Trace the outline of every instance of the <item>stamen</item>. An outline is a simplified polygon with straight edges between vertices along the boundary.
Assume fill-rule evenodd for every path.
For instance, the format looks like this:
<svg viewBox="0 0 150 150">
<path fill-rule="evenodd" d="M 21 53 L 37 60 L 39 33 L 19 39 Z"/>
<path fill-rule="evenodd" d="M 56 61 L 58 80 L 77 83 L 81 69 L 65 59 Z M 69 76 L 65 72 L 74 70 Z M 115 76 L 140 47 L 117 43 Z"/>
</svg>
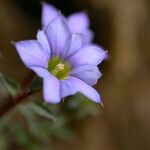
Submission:
<svg viewBox="0 0 150 150">
<path fill-rule="evenodd" d="M 58 63 L 55 67 L 55 68 L 57 71 L 61 71 L 64 70 L 65 65 L 62 63 Z"/>
<path fill-rule="evenodd" d="M 61 80 L 63 80 L 67 78 L 69 74 L 70 70 L 70 65 L 65 61 L 63 61 L 57 57 L 53 57 L 53 58 L 49 60 L 48 64 L 47 69 L 50 73 L 58 79 Z"/>
</svg>

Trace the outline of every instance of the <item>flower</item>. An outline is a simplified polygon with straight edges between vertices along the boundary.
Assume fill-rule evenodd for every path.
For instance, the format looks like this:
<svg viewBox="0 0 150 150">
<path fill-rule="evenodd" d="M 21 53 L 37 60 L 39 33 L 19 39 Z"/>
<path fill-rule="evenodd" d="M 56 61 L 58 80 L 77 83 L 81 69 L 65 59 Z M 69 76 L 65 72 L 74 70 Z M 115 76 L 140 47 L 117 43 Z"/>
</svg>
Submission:
<svg viewBox="0 0 150 150">
<path fill-rule="evenodd" d="M 71 15 L 67 18 L 68 25 L 70 29 L 71 32 L 74 33 L 80 33 L 82 35 L 83 43 L 83 44 L 87 44 L 92 42 L 93 38 L 93 33 L 89 28 L 89 20 L 87 14 L 84 12 L 79 12 L 75 13 Z M 51 5 L 46 3 L 47 2 L 43 2 L 42 5 L 42 24 L 43 28 L 47 28 L 46 27 L 52 19 L 58 15 L 59 13 L 59 12 L 55 7 Z"/>
<path fill-rule="evenodd" d="M 87 97 L 95 102 L 100 102 L 100 97 L 98 93 L 95 89 L 90 86 L 95 85 L 99 77 L 100 78 L 101 74 L 96 66 L 105 58 L 106 52 L 100 48 L 94 45 L 84 46 L 82 44 L 82 39 L 80 34 L 71 34 L 71 33 L 66 20 L 60 13 L 58 16 L 51 20 L 47 28 L 43 31 L 38 31 L 37 36 L 37 40 L 33 40 L 21 41 L 15 43 L 15 46 L 20 57 L 23 62 L 26 66 L 34 71 L 39 77 L 43 78 L 43 94 L 44 100 L 48 103 L 58 103 L 63 98 L 67 96 L 72 95 L 78 92 L 80 92 Z"/>
</svg>

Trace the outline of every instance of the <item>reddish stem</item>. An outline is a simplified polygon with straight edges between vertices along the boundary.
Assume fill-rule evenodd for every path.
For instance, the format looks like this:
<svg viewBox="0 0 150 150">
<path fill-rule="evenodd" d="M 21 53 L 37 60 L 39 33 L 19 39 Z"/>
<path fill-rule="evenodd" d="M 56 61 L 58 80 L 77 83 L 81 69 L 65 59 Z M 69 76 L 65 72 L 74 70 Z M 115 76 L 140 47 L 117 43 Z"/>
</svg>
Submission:
<svg viewBox="0 0 150 150">
<path fill-rule="evenodd" d="M 13 108 L 20 103 L 26 98 L 33 94 L 32 92 L 25 90 L 21 92 L 14 98 L 11 96 L 8 97 L 0 107 L 0 118 L 3 117 L 4 113 L 5 114 Z"/>
<path fill-rule="evenodd" d="M 34 93 L 26 89 L 28 88 L 26 88 L 28 85 L 33 79 L 35 75 L 34 73 L 30 71 L 27 77 L 22 81 L 21 86 L 23 90 L 15 97 L 10 96 L 4 100 L 4 101 L 0 106 L 0 118 L 14 107 L 20 103 L 26 98 L 27 98 L 31 95 L 34 94 Z"/>
<path fill-rule="evenodd" d="M 23 89 L 27 87 L 28 85 L 33 79 L 35 75 L 32 71 L 29 71 L 28 75 L 25 77 L 21 84 Z"/>
</svg>

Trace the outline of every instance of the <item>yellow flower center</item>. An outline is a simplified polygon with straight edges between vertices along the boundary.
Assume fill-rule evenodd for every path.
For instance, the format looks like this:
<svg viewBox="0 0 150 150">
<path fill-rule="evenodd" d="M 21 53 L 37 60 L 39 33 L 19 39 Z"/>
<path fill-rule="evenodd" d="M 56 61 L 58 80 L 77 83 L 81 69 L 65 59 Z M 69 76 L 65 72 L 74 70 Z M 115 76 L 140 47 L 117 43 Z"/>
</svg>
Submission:
<svg viewBox="0 0 150 150">
<path fill-rule="evenodd" d="M 69 66 L 68 62 L 60 60 L 58 57 L 53 57 L 53 58 L 49 60 L 47 68 L 48 71 L 57 78 L 57 79 L 62 80 L 66 79 L 69 75 L 70 69 L 70 64 Z"/>
<path fill-rule="evenodd" d="M 62 71 L 64 69 L 65 65 L 65 64 L 60 63 L 56 65 L 55 69 L 58 71 Z"/>
</svg>

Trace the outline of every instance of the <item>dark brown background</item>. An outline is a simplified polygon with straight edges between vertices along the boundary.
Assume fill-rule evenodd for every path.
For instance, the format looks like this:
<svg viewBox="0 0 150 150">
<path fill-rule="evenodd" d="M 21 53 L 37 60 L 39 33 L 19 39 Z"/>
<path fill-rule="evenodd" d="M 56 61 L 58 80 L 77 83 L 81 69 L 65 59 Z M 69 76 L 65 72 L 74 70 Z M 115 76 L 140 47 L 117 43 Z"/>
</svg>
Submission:
<svg viewBox="0 0 150 150">
<path fill-rule="evenodd" d="M 95 42 L 103 46 L 108 51 L 109 59 L 101 64 L 100 68 L 103 74 L 97 85 L 97 89 L 101 94 L 103 102 L 105 106 L 101 114 L 96 117 L 90 118 L 85 121 L 78 123 L 76 127 L 77 133 L 81 136 L 79 138 L 69 145 L 61 142 L 54 143 L 54 149 L 57 150 L 114 150 L 150 150 L 150 68 L 150 22 L 149 18 L 150 14 L 150 0 L 69 0 L 71 1 L 64 0 L 58 1 L 49 1 L 67 15 L 76 11 L 85 10 L 88 12 L 91 22 L 91 27 L 95 34 Z M 10 43 L 10 41 L 14 41 L 35 38 L 36 33 L 40 26 L 40 1 L 36 0 L 0 0 L 0 49 L 1 53 L 0 66 L 0 71 L 5 73 L 20 81 L 27 73 L 28 71 L 21 62 L 14 48 Z"/>
</svg>

